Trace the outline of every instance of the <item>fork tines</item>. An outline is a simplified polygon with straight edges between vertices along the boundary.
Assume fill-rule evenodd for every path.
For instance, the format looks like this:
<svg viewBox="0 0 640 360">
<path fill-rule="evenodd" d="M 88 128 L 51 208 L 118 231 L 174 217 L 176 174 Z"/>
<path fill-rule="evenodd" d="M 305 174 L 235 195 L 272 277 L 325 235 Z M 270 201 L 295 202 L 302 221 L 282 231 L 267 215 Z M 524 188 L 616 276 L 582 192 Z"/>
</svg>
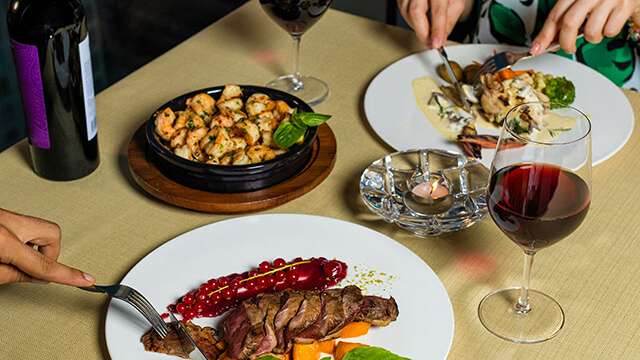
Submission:
<svg viewBox="0 0 640 360">
<path fill-rule="evenodd" d="M 162 318 L 152 306 L 144 296 L 134 289 L 133 288 L 128 297 L 130 304 L 134 306 L 138 311 L 142 313 L 153 326 L 158 333 L 161 337 L 165 338 L 168 332 L 168 328 L 166 324 Z"/>
</svg>

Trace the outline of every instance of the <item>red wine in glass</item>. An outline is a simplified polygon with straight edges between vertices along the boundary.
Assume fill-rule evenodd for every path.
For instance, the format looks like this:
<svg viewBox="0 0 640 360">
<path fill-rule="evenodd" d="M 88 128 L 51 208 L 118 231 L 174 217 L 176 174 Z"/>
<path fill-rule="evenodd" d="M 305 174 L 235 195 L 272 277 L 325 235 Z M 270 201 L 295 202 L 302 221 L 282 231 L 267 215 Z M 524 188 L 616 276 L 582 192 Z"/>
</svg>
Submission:
<svg viewBox="0 0 640 360">
<path fill-rule="evenodd" d="M 300 69 L 300 44 L 301 36 L 307 31 L 324 15 L 331 5 L 332 0 L 313 0 L 309 1 L 297 0 L 260 0 L 263 9 L 271 19 L 292 36 L 294 43 L 293 74 L 282 76 L 268 83 L 267 87 L 287 92 L 301 99 L 311 106 L 320 103 L 327 98 L 329 91 L 328 85 L 323 81 L 314 77 L 302 75 Z"/>
<path fill-rule="evenodd" d="M 494 221 L 509 238 L 525 250 L 532 250 L 536 251 L 553 244 L 569 235 L 581 224 L 587 214 L 590 203 L 590 194 L 588 185 L 582 178 L 570 171 L 553 165 L 541 163 L 522 163 L 505 167 L 494 173 L 490 180 L 488 192 L 489 196 L 488 203 L 489 211 Z"/>
<path fill-rule="evenodd" d="M 276 23 L 291 35 L 302 35 L 317 22 L 330 6 L 332 2 L 331 0 L 315 1 L 298 1 L 276 0 L 261 0 L 260 2 L 263 8 L 270 17 Z"/>
</svg>

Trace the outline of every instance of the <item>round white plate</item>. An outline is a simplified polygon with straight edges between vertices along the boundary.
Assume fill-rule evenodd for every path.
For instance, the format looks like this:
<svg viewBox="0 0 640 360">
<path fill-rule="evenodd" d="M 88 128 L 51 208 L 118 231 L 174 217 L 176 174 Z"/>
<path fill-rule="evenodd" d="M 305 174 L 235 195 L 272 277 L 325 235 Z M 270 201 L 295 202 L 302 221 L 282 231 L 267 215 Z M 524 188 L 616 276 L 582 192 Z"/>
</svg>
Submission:
<svg viewBox="0 0 640 360">
<path fill-rule="evenodd" d="M 462 152 L 458 145 L 438 132 L 420 110 L 414 97 L 411 84 L 414 79 L 429 75 L 441 84 L 445 83 L 437 73 L 437 68 L 442 62 L 437 51 L 425 51 L 404 58 L 390 65 L 377 75 L 367 89 L 364 100 L 365 113 L 370 124 L 378 136 L 389 145 L 397 150 L 432 148 Z M 573 82 L 576 88 L 576 99 L 572 105 L 590 116 L 592 121 L 593 165 L 599 164 L 613 155 L 624 146 L 632 132 L 634 124 L 634 116 L 632 108 L 627 98 L 619 88 L 604 76 L 583 64 L 552 54 L 545 54 L 528 60 L 522 61 L 513 66 L 517 70 L 532 69 L 556 76 L 564 76 Z M 492 44 L 466 44 L 446 47 L 449 59 L 458 62 L 463 68 L 474 61 L 482 62 L 492 56 L 494 51 L 526 51 L 526 48 Z M 495 150 L 483 149 L 482 163 L 489 167 Z M 479 133 L 499 135 L 499 131 L 478 128 Z"/>
<path fill-rule="evenodd" d="M 363 292 L 384 297 L 393 296 L 399 305 L 399 318 L 387 327 L 373 327 L 368 334 L 356 340 L 370 345 L 382 347 L 399 355 L 415 359 L 446 359 L 453 339 L 454 320 L 451 302 L 443 285 L 430 267 L 414 253 L 389 237 L 362 226 L 340 220 L 308 215 L 273 214 L 241 217 L 206 225 L 176 237 L 153 251 L 139 262 L 125 277 L 122 282 L 139 290 L 161 314 L 168 305 L 209 279 L 254 268 L 262 261 L 281 257 L 289 261 L 299 256 L 335 258 L 346 262 L 349 267 L 346 283 L 357 283 L 358 275 L 370 273 L 386 282 L 375 287 L 363 286 Z M 105 325 L 106 342 L 112 360 L 146 359 L 167 360 L 167 355 L 146 352 L 139 339 L 150 327 L 144 318 L 132 308 L 120 301 L 113 300 L 109 305 Z M 217 327 L 221 319 L 202 318 L 194 320 L 197 324 Z"/>
</svg>

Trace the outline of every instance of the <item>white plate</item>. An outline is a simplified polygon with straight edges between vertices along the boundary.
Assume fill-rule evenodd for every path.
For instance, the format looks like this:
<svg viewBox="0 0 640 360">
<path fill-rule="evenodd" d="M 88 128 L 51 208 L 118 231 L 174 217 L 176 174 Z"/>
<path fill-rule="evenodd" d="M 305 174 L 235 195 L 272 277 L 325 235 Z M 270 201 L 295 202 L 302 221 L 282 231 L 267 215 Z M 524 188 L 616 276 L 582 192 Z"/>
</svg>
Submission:
<svg viewBox="0 0 640 360">
<path fill-rule="evenodd" d="M 164 312 L 167 305 L 211 278 L 255 268 L 263 260 L 272 261 L 280 256 L 289 261 L 299 256 L 335 258 L 346 262 L 349 267 L 347 282 L 356 282 L 356 274 L 372 271 L 380 278 L 388 281 L 381 287 L 364 286 L 365 293 L 395 298 L 399 308 L 399 319 L 386 327 L 372 328 L 368 334 L 357 340 L 371 345 L 385 348 L 399 355 L 415 359 L 446 359 L 453 339 L 454 318 L 450 300 L 443 285 L 429 266 L 414 253 L 392 239 L 368 228 L 347 222 L 318 216 L 280 214 L 241 217 L 206 225 L 179 236 L 157 248 L 139 262 L 125 277 L 122 282 L 139 290 L 160 312 Z M 167 355 L 146 352 L 139 340 L 149 326 L 145 319 L 132 308 L 120 301 L 111 301 L 106 317 L 105 330 L 107 346 L 112 360 L 146 359 L 167 360 Z M 216 326 L 219 321 L 210 318 L 193 321 L 201 325 Z"/>
<path fill-rule="evenodd" d="M 436 51 L 425 51 L 404 58 L 390 65 L 375 77 L 367 89 L 364 100 L 365 113 L 372 128 L 382 140 L 397 150 L 431 148 L 457 151 L 461 151 L 457 144 L 441 135 L 423 114 L 416 103 L 411 84 L 414 79 L 429 75 L 441 84 L 445 83 L 437 74 L 437 67 L 443 63 Z M 634 124 L 634 116 L 632 108 L 627 98 L 619 88 L 604 76 L 583 64 L 552 54 L 545 54 L 519 63 L 514 66 L 515 70 L 532 69 L 557 76 L 564 76 L 573 82 L 576 88 L 576 98 L 573 106 L 591 116 L 592 126 L 593 156 L 592 160 L 594 165 L 606 160 L 622 148 L 631 135 Z M 489 58 L 495 50 L 499 52 L 504 50 L 527 51 L 523 48 L 492 44 L 465 44 L 445 48 L 450 60 L 456 61 L 463 67 L 475 61 L 481 62 Z M 493 150 L 484 149 L 482 162 L 489 167 L 493 156 Z M 479 128 L 480 133 L 499 135 L 499 131 Z"/>
</svg>

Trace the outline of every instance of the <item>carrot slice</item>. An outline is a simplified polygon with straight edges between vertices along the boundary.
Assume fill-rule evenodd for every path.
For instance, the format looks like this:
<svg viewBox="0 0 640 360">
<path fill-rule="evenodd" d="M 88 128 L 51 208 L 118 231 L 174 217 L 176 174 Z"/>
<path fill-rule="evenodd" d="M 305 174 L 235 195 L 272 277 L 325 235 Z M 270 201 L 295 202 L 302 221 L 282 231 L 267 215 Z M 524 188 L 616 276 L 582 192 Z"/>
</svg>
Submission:
<svg viewBox="0 0 640 360">
<path fill-rule="evenodd" d="M 342 360 L 346 353 L 356 348 L 361 347 L 366 347 L 370 346 L 365 344 L 359 343 L 355 343 L 339 341 L 336 347 L 334 354 L 335 359 L 338 360 Z"/>
<path fill-rule="evenodd" d="M 332 339 L 330 340 L 322 341 L 318 343 L 320 352 L 327 354 L 333 354 L 335 350 L 335 341 L 336 340 Z"/>
<path fill-rule="evenodd" d="M 354 322 L 350 323 L 343 328 L 340 332 L 340 338 L 350 338 L 362 336 L 367 334 L 371 326 L 371 324 L 365 322 L 359 321 L 361 322 Z"/>
<path fill-rule="evenodd" d="M 293 360 L 316 360 L 320 359 L 321 351 L 320 353 L 319 344 L 317 340 L 312 343 L 306 344 L 302 344 L 294 343 L 292 355 L 293 355 Z"/>
</svg>

